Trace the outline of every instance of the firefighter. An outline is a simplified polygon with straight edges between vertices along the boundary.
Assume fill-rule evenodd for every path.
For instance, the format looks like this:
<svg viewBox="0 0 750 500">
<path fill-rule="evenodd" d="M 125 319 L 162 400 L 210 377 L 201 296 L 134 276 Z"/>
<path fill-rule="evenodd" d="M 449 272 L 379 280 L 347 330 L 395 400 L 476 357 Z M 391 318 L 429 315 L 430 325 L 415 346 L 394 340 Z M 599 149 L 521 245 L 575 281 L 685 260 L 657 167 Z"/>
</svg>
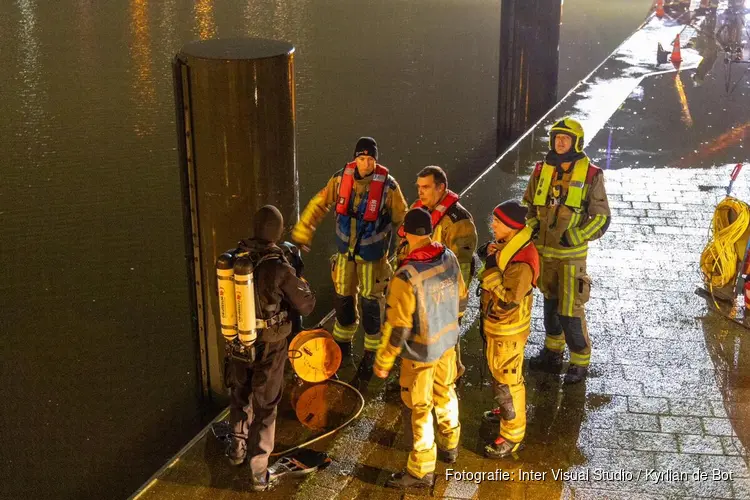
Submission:
<svg viewBox="0 0 750 500">
<path fill-rule="evenodd" d="M 485 455 L 494 458 L 503 458 L 521 450 L 526 428 L 526 391 L 522 372 L 525 346 L 530 332 L 531 312 L 533 301 L 533 290 L 539 276 L 539 256 L 532 240 L 533 230 L 524 223 L 528 209 L 515 200 L 509 200 L 494 207 L 491 225 L 494 239 L 481 254 L 487 255 L 480 277 L 482 333 L 486 341 L 486 356 L 493 379 L 494 398 L 499 407 L 484 413 L 485 420 L 499 424 L 499 434 L 496 440 L 485 447 Z"/>
<path fill-rule="evenodd" d="M 386 378 L 397 357 L 401 353 L 400 383 L 402 400 L 411 411 L 411 420 L 414 439 L 406 470 L 392 475 L 385 486 L 399 488 L 432 486 L 438 453 L 444 462 L 453 463 L 457 459 L 460 428 L 455 382 L 456 377 L 455 347 L 458 337 L 458 314 L 465 306 L 465 286 L 457 259 L 451 250 L 431 239 L 432 217 L 424 207 L 410 209 L 404 221 L 405 234 L 410 251 L 398 268 L 388 290 L 386 316 L 382 341 L 378 350 L 374 370 L 377 377 Z M 437 437 L 433 428 L 433 407 L 435 412 L 438 430 Z"/>
<path fill-rule="evenodd" d="M 392 275 L 388 255 L 393 225 L 400 225 L 407 210 L 407 205 L 399 186 L 385 167 L 377 163 L 378 151 L 376 142 L 371 137 L 362 137 L 357 141 L 353 160 L 332 176 L 325 187 L 309 202 L 292 231 L 292 239 L 307 249 L 311 243 L 315 229 L 322 221 L 332 204 L 336 206 L 336 235 L 337 253 L 331 257 L 332 278 L 334 283 L 336 318 L 332 334 L 346 356 L 351 353 L 351 343 L 359 325 L 359 315 L 357 310 L 358 294 L 362 299 L 362 322 L 365 333 L 364 354 L 357 373 L 360 379 L 369 380 L 376 350 L 380 343 L 381 315 L 385 289 Z"/>
<path fill-rule="evenodd" d="M 590 279 L 586 271 L 586 259 L 589 241 L 599 239 L 608 228 L 611 219 L 602 170 L 592 164 L 583 150 L 584 138 L 583 127 L 575 120 L 567 117 L 555 122 L 550 131 L 550 149 L 544 161 L 537 163 L 524 195 L 524 203 L 529 207 L 527 222 L 537 233 L 535 242 L 541 258 L 541 268 L 539 286 L 544 296 L 544 323 L 546 334 L 545 345 L 539 356 L 532 361 L 532 365 L 558 374 L 562 367 L 563 353 L 566 343 L 570 351 L 570 365 L 565 377 L 565 383 L 577 383 L 585 378 L 590 360 L 591 342 L 588 334 L 584 310 L 590 291 Z"/>
<path fill-rule="evenodd" d="M 704 23 L 696 39 L 695 48 L 702 57 L 701 61 L 692 76 L 695 87 L 703 84 L 707 75 L 712 69 L 718 57 L 719 49 L 715 35 L 717 18 L 716 9 L 707 11 Z"/>
<path fill-rule="evenodd" d="M 419 199 L 413 203 L 411 207 L 424 207 L 430 211 L 433 228 L 432 240 L 446 246 L 456 255 L 461 269 L 462 276 L 467 287 L 471 280 L 473 268 L 473 259 L 477 246 L 477 231 L 471 214 L 460 204 L 458 194 L 448 189 L 448 181 L 445 172 L 439 166 L 427 166 L 418 173 L 416 184 Z M 402 240 L 399 246 L 399 251 L 401 258 L 409 252 L 402 225 L 398 233 Z M 462 376 L 465 370 L 461 360 L 460 340 L 456 345 L 456 355 L 458 370 L 458 377 Z"/>
<path fill-rule="evenodd" d="M 257 212 L 254 219 L 254 237 L 240 242 L 239 251 L 248 253 L 253 262 L 260 262 L 254 270 L 255 294 L 258 306 L 256 312 L 259 318 L 268 322 L 269 326 L 260 330 L 253 345 L 237 347 L 255 348 L 255 357 L 252 361 L 230 354 L 225 361 L 225 381 L 230 390 L 230 405 L 229 422 L 231 427 L 230 442 L 226 452 L 231 464 L 240 465 L 248 458 L 253 477 L 252 486 L 256 492 L 271 489 L 277 481 L 277 476 L 272 466 L 268 467 L 269 455 L 273 451 L 277 407 L 281 399 L 287 350 L 287 338 L 292 330 L 292 323 L 289 313 L 292 309 L 305 317 L 311 313 L 315 304 L 315 297 L 306 281 L 297 277 L 294 269 L 285 258 L 284 251 L 275 243 L 280 240 L 283 230 L 283 217 L 277 208 L 268 204 Z M 228 339 L 233 346 L 239 343 L 239 338 Z"/>
</svg>

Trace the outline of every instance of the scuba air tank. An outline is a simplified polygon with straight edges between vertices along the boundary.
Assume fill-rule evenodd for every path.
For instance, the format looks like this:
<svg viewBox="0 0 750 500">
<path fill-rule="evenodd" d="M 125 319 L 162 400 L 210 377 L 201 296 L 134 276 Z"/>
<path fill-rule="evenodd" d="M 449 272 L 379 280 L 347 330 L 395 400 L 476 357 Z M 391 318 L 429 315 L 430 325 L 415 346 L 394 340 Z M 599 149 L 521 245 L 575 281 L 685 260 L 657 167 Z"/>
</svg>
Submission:
<svg viewBox="0 0 750 500">
<path fill-rule="evenodd" d="M 217 260 L 216 267 L 218 286 L 219 309 L 221 332 L 226 341 L 231 342 L 238 336 L 237 327 L 235 292 L 234 271 L 235 251 L 229 251 L 220 255 Z"/>
<path fill-rule="evenodd" d="M 241 344 L 248 346 L 254 343 L 257 337 L 256 310 L 256 302 L 254 280 L 253 274 L 254 266 L 252 260 L 246 256 L 241 256 L 236 259 L 234 263 L 234 284 L 235 290 L 237 326 L 239 339 Z"/>
<path fill-rule="evenodd" d="M 222 335 L 226 342 L 226 351 L 228 356 L 243 362 L 252 363 L 255 358 L 255 350 L 254 343 L 257 337 L 256 302 L 253 274 L 254 267 L 252 260 L 238 249 L 232 249 L 220 255 L 216 263 L 216 269 L 218 285 L 219 312 Z"/>
</svg>

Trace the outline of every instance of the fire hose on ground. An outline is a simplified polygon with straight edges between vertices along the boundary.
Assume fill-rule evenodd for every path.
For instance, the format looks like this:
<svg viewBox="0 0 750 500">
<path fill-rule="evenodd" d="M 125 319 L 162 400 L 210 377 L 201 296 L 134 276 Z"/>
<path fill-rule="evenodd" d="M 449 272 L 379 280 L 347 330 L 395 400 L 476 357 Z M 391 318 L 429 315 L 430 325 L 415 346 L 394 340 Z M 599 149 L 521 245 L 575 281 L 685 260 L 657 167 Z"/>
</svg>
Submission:
<svg viewBox="0 0 750 500">
<path fill-rule="evenodd" d="M 736 321 L 733 317 L 727 315 L 719 306 L 714 290 L 723 288 L 732 285 L 730 302 L 734 302 L 734 298 L 739 292 L 739 277 L 747 274 L 748 254 L 750 250 L 750 205 L 736 198 L 730 196 L 732 186 L 742 168 L 742 163 L 736 165 L 731 175 L 731 179 L 727 189 L 727 195 L 717 206 L 713 215 L 711 227 L 711 236 L 701 255 L 700 266 L 707 290 L 700 289 L 696 291 L 700 296 L 708 293 L 716 309 L 729 319 Z M 750 302 L 750 281 L 746 281 L 744 288 L 745 306 L 747 311 Z"/>
</svg>

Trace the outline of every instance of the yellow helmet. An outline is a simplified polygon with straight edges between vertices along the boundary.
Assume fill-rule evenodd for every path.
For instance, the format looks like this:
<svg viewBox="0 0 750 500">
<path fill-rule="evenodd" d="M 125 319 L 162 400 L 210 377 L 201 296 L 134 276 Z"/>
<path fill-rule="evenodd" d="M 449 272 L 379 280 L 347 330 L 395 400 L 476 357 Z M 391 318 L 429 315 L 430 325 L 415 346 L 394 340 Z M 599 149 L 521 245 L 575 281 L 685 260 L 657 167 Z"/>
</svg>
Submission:
<svg viewBox="0 0 750 500">
<path fill-rule="evenodd" d="M 559 133 L 564 133 L 571 136 L 574 140 L 573 145 L 575 152 L 579 153 L 583 153 L 584 137 L 584 132 L 582 126 L 578 121 L 569 117 L 565 117 L 554 123 L 550 131 L 550 149 L 554 149 L 554 138 Z"/>
</svg>

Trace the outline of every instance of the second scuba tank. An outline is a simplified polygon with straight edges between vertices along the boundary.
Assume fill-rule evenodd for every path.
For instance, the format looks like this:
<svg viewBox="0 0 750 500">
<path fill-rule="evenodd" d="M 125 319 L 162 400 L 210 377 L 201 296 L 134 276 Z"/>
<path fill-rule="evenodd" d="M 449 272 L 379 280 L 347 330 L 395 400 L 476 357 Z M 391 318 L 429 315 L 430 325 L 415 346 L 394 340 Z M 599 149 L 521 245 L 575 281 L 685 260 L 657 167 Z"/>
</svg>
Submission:
<svg viewBox="0 0 750 500">
<path fill-rule="evenodd" d="M 219 309 L 221 332 L 225 339 L 230 342 L 238 336 L 237 327 L 234 272 L 235 255 L 233 251 L 229 251 L 220 255 L 217 260 L 216 267 L 218 283 Z"/>
<path fill-rule="evenodd" d="M 242 256 L 235 260 L 233 269 L 234 273 L 234 283 L 236 303 L 236 313 L 238 334 L 240 342 L 244 345 L 249 345 L 255 342 L 257 335 L 255 290 L 253 272 L 254 268 L 253 263 L 248 257 Z"/>
</svg>

